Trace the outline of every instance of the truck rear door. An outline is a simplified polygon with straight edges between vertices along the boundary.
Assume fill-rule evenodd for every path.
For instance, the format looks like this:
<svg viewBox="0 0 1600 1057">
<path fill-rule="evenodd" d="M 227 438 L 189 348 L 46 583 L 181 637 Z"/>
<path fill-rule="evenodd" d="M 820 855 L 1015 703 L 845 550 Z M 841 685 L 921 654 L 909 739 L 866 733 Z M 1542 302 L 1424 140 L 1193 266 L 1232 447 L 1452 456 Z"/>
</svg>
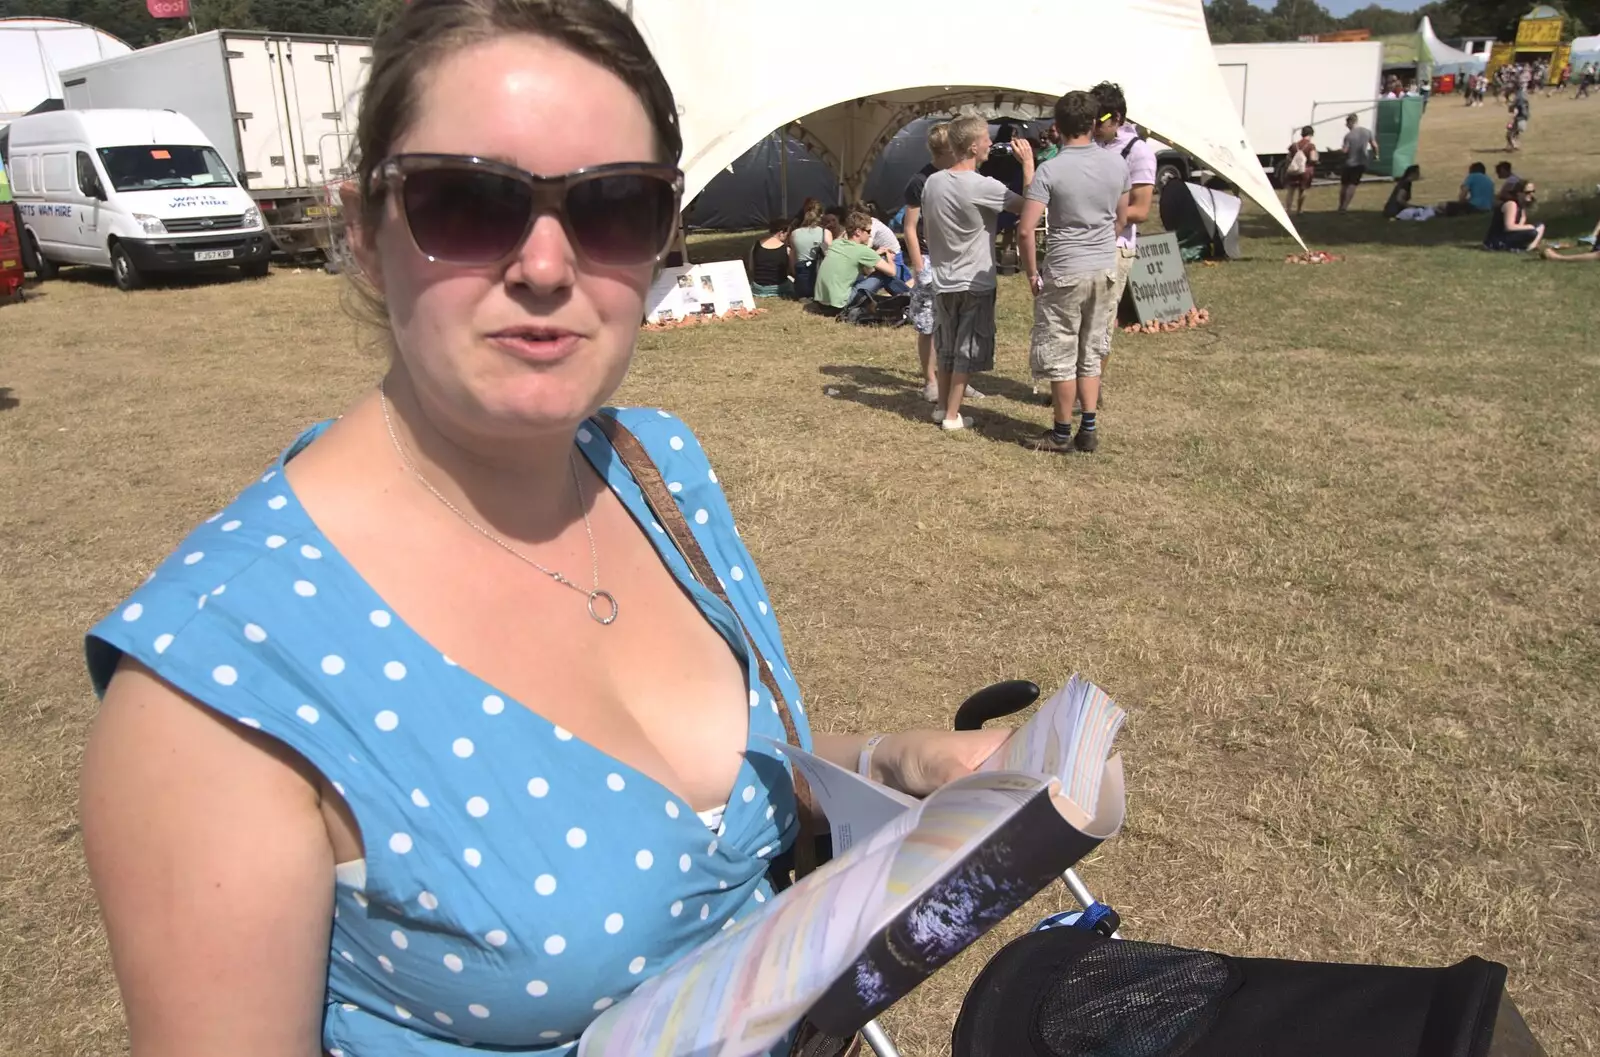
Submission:
<svg viewBox="0 0 1600 1057">
<path fill-rule="evenodd" d="M 269 38 L 225 37 L 224 44 L 233 96 L 239 149 L 244 179 L 251 193 L 299 187 L 293 139 L 289 127 L 277 42 Z"/>
<path fill-rule="evenodd" d="M 344 61 L 341 45 L 337 42 L 283 39 L 280 44 L 287 108 L 296 146 L 295 159 L 305 187 L 319 190 L 338 177 L 350 145 L 355 123 L 345 86 Z"/>
</svg>

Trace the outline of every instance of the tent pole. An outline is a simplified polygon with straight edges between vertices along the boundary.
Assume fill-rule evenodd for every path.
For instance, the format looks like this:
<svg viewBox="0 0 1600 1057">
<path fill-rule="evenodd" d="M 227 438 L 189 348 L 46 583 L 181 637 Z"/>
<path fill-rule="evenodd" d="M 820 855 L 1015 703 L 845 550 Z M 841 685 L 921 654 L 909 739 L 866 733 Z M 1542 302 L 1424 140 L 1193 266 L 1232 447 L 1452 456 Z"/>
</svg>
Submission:
<svg viewBox="0 0 1600 1057">
<path fill-rule="evenodd" d="M 780 132 L 781 139 L 780 144 L 781 148 L 780 157 L 780 215 L 785 218 L 790 216 L 789 198 L 788 167 L 789 138 L 787 131 L 787 124 Z"/>
</svg>

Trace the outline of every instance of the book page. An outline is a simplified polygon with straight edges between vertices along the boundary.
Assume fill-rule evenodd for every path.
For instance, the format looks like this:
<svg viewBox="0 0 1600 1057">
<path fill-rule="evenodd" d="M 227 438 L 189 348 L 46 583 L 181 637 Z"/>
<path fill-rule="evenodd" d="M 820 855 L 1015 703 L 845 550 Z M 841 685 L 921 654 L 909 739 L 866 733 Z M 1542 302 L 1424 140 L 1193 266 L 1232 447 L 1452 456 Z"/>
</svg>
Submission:
<svg viewBox="0 0 1600 1057">
<path fill-rule="evenodd" d="M 827 817 L 834 857 L 839 857 L 856 844 L 869 838 L 885 825 L 919 804 L 918 800 L 790 745 L 767 738 L 772 745 L 780 748 L 808 781 L 819 807 Z"/>
<path fill-rule="evenodd" d="M 988 759 L 978 766 L 978 772 L 1010 771 L 1054 777 L 1062 783 L 1062 794 L 1091 818 L 1097 813 L 1097 801 L 1106 762 L 1112 744 L 1127 716 L 1097 685 L 1075 675 L 1054 695 Z"/>
<path fill-rule="evenodd" d="M 887 900 L 883 908 L 885 919 L 894 915 L 952 865 L 968 856 L 1031 800 L 1053 788 L 1052 779 L 1010 773 L 974 774 L 943 787 L 924 801 L 916 826 L 902 840 L 887 879 Z"/>
</svg>

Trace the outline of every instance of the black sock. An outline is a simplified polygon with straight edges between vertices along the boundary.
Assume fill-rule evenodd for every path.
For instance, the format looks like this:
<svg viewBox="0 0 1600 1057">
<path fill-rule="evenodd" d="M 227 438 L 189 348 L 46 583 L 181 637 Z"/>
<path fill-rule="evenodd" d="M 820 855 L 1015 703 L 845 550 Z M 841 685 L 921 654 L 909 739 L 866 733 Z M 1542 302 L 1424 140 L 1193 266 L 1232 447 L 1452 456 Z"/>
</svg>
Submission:
<svg viewBox="0 0 1600 1057">
<path fill-rule="evenodd" d="M 1072 426 L 1070 422 L 1065 423 L 1059 422 L 1054 422 L 1054 432 L 1061 438 L 1065 439 L 1070 437 L 1072 433 Z"/>
<path fill-rule="evenodd" d="M 1093 432 L 1096 428 L 1096 413 L 1084 411 L 1081 418 L 1080 432 Z"/>
</svg>

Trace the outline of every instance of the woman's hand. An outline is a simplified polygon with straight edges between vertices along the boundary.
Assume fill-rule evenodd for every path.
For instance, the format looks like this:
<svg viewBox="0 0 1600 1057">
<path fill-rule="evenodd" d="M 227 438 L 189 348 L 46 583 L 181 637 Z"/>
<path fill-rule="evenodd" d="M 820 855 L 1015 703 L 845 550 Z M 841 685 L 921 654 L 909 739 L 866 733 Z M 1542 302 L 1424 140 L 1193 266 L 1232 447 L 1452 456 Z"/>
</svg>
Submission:
<svg viewBox="0 0 1600 1057">
<path fill-rule="evenodd" d="M 969 731 L 911 730 L 891 734 L 876 746 L 872 759 L 872 777 L 883 784 L 912 796 L 924 797 L 950 782 L 970 774 L 1002 745 L 1012 732 L 1003 728 Z"/>
</svg>

